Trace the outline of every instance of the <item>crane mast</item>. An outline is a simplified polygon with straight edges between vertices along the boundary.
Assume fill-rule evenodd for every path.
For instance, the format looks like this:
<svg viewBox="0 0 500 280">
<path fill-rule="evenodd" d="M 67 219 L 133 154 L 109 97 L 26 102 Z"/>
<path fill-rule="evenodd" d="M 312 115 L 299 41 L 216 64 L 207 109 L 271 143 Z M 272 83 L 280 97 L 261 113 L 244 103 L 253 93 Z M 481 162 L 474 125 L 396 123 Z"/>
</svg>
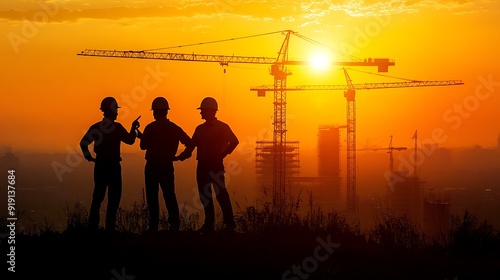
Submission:
<svg viewBox="0 0 500 280">
<path fill-rule="evenodd" d="M 273 207 L 277 208 L 281 210 L 285 205 L 286 193 L 286 171 L 287 167 L 286 160 L 286 148 L 287 144 L 286 139 L 286 86 L 287 76 L 291 74 L 287 71 L 285 63 L 288 59 L 288 48 L 291 31 L 288 31 L 282 44 L 275 64 L 271 65 L 270 73 L 274 78 L 274 98 L 273 143 L 273 187 Z"/>
<path fill-rule="evenodd" d="M 348 213 L 357 213 L 356 182 L 356 109 L 355 98 L 356 90 L 352 83 L 352 81 L 346 69 L 344 68 L 344 73 L 347 85 L 347 90 L 343 93 L 346 100 L 347 130 L 346 134 L 347 142 L 347 172 L 346 207 Z"/>
</svg>

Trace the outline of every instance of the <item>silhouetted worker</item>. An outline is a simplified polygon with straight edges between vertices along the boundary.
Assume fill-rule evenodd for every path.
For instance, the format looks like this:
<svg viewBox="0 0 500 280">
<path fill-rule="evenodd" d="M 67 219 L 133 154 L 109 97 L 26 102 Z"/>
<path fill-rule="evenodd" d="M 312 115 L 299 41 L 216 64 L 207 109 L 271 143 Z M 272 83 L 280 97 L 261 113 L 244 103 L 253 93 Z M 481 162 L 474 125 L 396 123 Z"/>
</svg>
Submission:
<svg viewBox="0 0 500 280">
<path fill-rule="evenodd" d="M 199 230 L 203 233 L 214 232 L 215 215 L 212 194 L 212 185 L 223 214 L 223 221 L 227 229 L 231 230 L 235 230 L 235 223 L 229 194 L 226 188 L 225 181 L 223 159 L 234 150 L 239 143 L 237 138 L 229 126 L 215 117 L 218 110 L 218 105 L 215 99 L 211 97 L 207 97 L 203 99 L 199 108 L 202 119 L 206 119 L 204 123 L 197 126 L 192 138 L 197 148 L 197 167 L 196 174 L 199 196 L 204 208 L 205 216 L 205 220 L 203 225 Z"/>
<path fill-rule="evenodd" d="M 106 213 L 105 229 L 113 231 L 116 225 L 116 215 L 120 202 L 122 190 L 121 161 L 122 160 L 120 150 L 121 142 L 131 145 L 135 142 L 136 135 L 135 131 L 140 125 L 138 120 L 140 116 L 133 122 L 129 133 L 120 123 L 116 122 L 119 107 L 116 100 L 112 97 L 107 97 L 102 100 L 100 109 L 105 117 L 100 121 L 92 125 L 80 141 L 80 146 L 84 156 L 89 161 L 95 162 L 94 171 L 94 188 L 88 221 L 90 229 L 98 229 L 100 218 L 100 208 L 108 189 L 108 201 Z M 94 144 L 95 159 L 91 154 L 88 147 L 92 142 Z"/>
<path fill-rule="evenodd" d="M 182 161 L 190 157 L 194 148 L 194 144 L 190 137 L 178 126 L 167 118 L 169 107 L 168 101 L 162 97 L 158 97 L 153 100 L 151 109 L 155 120 L 146 126 L 143 133 L 138 130 L 138 138 L 140 138 L 140 148 L 146 151 L 145 157 L 146 161 L 145 170 L 145 178 L 146 198 L 149 211 L 149 230 L 154 231 L 158 231 L 159 215 L 159 207 L 158 194 L 160 185 L 162 191 L 168 213 L 168 221 L 171 230 L 175 231 L 179 230 L 179 210 L 175 192 L 173 161 L 179 160 Z M 183 152 L 176 156 L 179 144 L 182 143 L 185 147 Z"/>
</svg>

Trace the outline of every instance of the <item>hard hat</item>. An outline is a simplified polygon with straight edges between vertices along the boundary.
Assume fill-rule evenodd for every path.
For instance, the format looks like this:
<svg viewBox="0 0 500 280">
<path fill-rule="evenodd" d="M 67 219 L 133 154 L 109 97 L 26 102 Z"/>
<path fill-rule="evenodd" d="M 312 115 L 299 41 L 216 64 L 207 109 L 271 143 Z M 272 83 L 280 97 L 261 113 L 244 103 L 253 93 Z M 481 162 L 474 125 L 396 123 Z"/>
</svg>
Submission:
<svg viewBox="0 0 500 280">
<path fill-rule="evenodd" d="M 170 109 L 169 106 L 168 101 L 163 97 L 158 97 L 154 99 L 152 103 L 151 110 L 158 110 L 163 109 L 167 110 Z"/>
<path fill-rule="evenodd" d="M 110 111 L 117 112 L 117 108 L 122 108 L 120 107 L 119 107 L 115 98 L 111 97 L 105 97 L 101 102 L 101 104 L 100 109 L 103 111 Z"/>
<path fill-rule="evenodd" d="M 196 109 L 203 109 L 207 108 L 216 110 L 216 111 L 218 110 L 218 106 L 217 102 L 214 98 L 210 97 L 207 97 L 203 99 L 199 108 Z"/>
</svg>

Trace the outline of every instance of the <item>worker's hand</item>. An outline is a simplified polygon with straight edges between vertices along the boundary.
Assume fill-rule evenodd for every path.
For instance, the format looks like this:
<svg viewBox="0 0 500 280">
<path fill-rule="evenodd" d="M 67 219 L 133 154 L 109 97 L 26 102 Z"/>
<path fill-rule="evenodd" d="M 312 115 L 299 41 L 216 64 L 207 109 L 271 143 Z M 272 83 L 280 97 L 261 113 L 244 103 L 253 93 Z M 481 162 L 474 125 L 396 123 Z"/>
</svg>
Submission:
<svg viewBox="0 0 500 280">
<path fill-rule="evenodd" d="M 141 139 L 143 135 L 142 131 L 141 133 L 137 128 L 136 131 L 137 138 Z"/>
<path fill-rule="evenodd" d="M 187 158 L 181 155 L 178 156 L 176 156 L 174 157 L 174 161 L 183 161 Z"/>
<path fill-rule="evenodd" d="M 142 117 L 140 116 L 135 120 L 134 120 L 132 124 L 132 128 L 135 130 L 139 128 L 140 126 L 139 119 Z"/>
<path fill-rule="evenodd" d="M 177 156 L 174 157 L 174 161 L 185 161 L 183 160 L 187 159 L 191 157 L 191 154 L 184 152 L 183 152 Z"/>
</svg>

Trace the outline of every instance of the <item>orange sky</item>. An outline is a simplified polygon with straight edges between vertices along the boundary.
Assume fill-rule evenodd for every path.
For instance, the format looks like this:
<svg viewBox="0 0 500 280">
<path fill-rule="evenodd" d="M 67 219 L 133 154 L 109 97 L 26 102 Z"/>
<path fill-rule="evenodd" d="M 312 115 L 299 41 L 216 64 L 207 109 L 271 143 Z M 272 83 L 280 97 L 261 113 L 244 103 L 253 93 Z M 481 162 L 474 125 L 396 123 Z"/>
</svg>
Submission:
<svg viewBox="0 0 500 280">
<path fill-rule="evenodd" d="M 0 5 L 0 33 L 4 34 L 0 44 L 2 107 L 0 111 L 1 148 L 11 147 L 15 151 L 65 152 L 68 148 L 76 150 L 78 142 L 89 125 L 102 117 L 98 108 L 102 97 L 114 95 L 123 108 L 117 119 L 127 127 L 140 114 L 142 127 L 153 120 L 149 105 L 156 96 L 165 96 L 171 104 L 170 118 L 191 134 L 201 121 L 197 107 L 204 96 L 212 96 L 220 101 L 219 118 L 229 123 L 242 142 L 241 149 L 248 149 L 259 139 L 272 139 L 271 125 L 273 112 L 272 95 L 260 99 L 248 89 L 252 86 L 273 84 L 266 65 L 228 65 L 226 75 L 217 63 L 207 63 L 84 57 L 75 55 L 86 48 L 128 50 L 150 49 L 231 38 L 289 29 L 334 48 L 358 57 L 384 57 L 396 60 L 396 66 L 390 68 L 388 75 L 420 80 L 462 79 L 465 86 L 426 88 L 389 89 L 357 92 L 357 132 L 358 146 L 371 145 L 387 146 L 391 134 L 396 145 L 413 146 L 411 136 L 417 128 L 421 140 L 432 140 L 435 129 L 445 134 L 436 141 L 443 147 L 480 145 L 486 147 L 495 146 L 500 130 L 500 119 L 497 115 L 500 104 L 500 58 L 498 54 L 500 6 L 498 1 L 479 0 L 375 1 L 178 1 L 133 1 L 34 1 L 3 1 Z M 301 151 L 315 153 L 318 124 L 345 124 L 345 100 L 342 92 L 302 91 L 288 93 L 288 139 L 301 141 Z M 167 50 L 173 52 L 261 56 L 275 57 L 284 37 L 280 33 L 256 38 Z M 321 73 L 304 66 L 290 67 L 293 75 L 288 78 L 288 85 L 315 84 L 345 84 L 345 79 L 337 66 Z M 290 42 L 290 58 L 307 59 L 318 47 L 293 36 Z M 395 80 L 351 72 L 354 83 Z M 337 53 L 331 53 L 335 61 L 347 60 Z M 124 146 L 124 151 L 140 151 L 135 144 L 131 147 Z M 374 72 L 371 68 L 357 69 Z"/>
</svg>

